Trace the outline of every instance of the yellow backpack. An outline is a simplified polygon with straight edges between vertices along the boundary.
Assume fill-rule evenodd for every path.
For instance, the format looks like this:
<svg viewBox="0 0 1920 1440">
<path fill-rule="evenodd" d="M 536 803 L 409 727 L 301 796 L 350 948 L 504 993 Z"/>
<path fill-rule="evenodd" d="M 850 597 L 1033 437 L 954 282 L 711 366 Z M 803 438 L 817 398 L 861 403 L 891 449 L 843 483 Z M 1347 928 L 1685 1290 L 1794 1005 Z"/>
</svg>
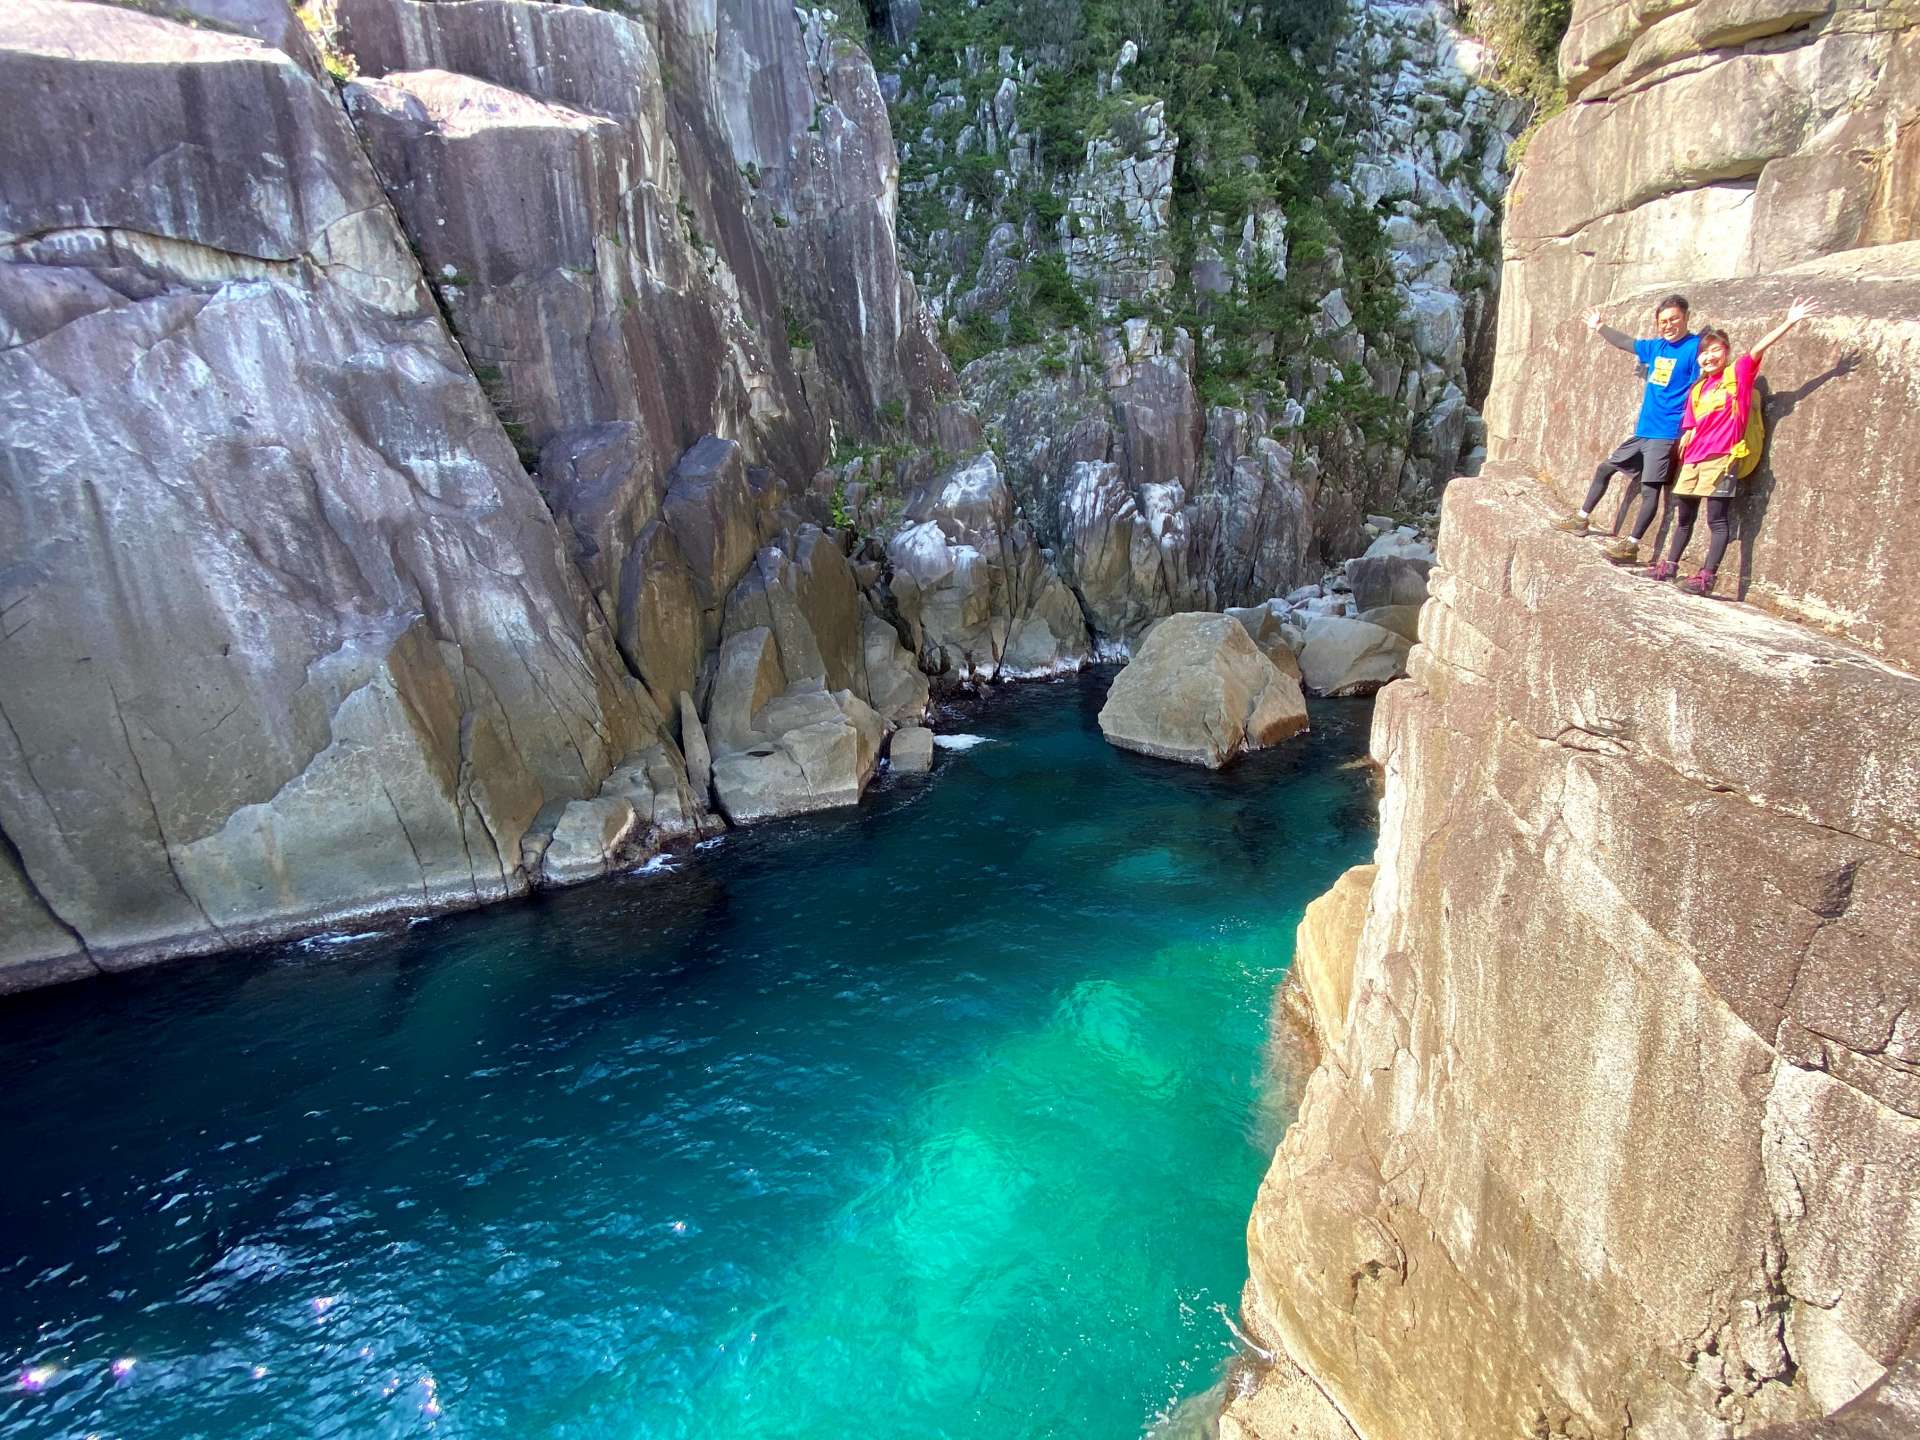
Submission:
<svg viewBox="0 0 1920 1440">
<path fill-rule="evenodd" d="M 1762 399 L 1757 391 L 1757 380 L 1742 438 L 1733 447 L 1735 479 L 1745 480 L 1758 467 L 1765 447 L 1765 426 Z M 1724 392 L 1723 405 L 1733 405 L 1737 395 L 1737 383 L 1731 365 L 1715 380 L 1704 377 L 1695 382 L 1690 396 L 1695 416 L 1702 414 L 1702 400 L 1710 386 L 1717 384 Z"/>
</svg>

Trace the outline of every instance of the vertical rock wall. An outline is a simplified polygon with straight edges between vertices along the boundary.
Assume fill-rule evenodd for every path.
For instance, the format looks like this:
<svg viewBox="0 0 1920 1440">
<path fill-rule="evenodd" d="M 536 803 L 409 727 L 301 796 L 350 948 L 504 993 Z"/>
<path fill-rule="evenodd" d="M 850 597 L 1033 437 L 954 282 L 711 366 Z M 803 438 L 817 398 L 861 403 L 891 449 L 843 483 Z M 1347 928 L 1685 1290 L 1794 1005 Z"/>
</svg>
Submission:
<svg viewBox="0 0 1920 1440">
<path fill-rule="evenodd" d="M 1298 1365 L 1333 1413 L 1366 1439 L 1512 1435 L 1580 1437 L 1901 1434 L 1920 1428 L 1910 1376 L 1920 1315 L 1920 734 L 1919 575 L 1899 535 L 1920 500 L 1915 369 L 1920 293 L 1912 182 L 1912 17 L 1892 7 L 1690 7 L 1577 4 L 1561 59 L 1574 103 L 1534 137 L 1510 197 L 1488 474 L 1450 486 L 1411 678 L 1382 693 L 1372 743 L 1387 778 L 1377 867 L 1351 954 L 1315 957 L 1325 1054 L 1265 1183 L 1250 1228 L 1249 1328 L 1285 1355 L 1271 1393 L 1299 1397 Z M 1767 460 L 1741 500 L 1719 599 L 1693 599 L 1617 568 L 1546 522 L 1580 495 L 1594 460 L 1632 427 L 1638 376 L 1578 322 L 1587 303 L 1641 334 L 1660 295 L 1677 288 L 1706 322 L 1751 342 L 1801 293 L 1822 310 L 1767 356 Z M 1277 1400 L 1256 1391 L 1229 1412 L 1241 1435 L 1285 1435 Z"/>
<path fill-rule="evenodd" d="M 340 0 L 317 49 L 284 0 L 187 0 L 166 18 L 119 6 L 22 0 L 0 11 L 0 100 L 12 122 L 0 197 L 0 989 L 191 952 L 365 913 L 479 903 L 548 879 L 599 873 L 622 847 L 704 826 L 708 775 L 687 776 L 676 743 L 736 614 L 786 596 L 782 684 L 844 687 L 850 713 L 916 714 L 926 695 L 895 632 L 874 615 L 808 487 L 837 427 L 870 428 L 882 414 L 923 433 L 950 377 L 893 251 L 894 158 L 883 105 L 863 52 L 773 0 L 659 9 L 642 18 L 562 5 Z M 845 767 L 863 784 L 871 745 Z"/>
</svg>

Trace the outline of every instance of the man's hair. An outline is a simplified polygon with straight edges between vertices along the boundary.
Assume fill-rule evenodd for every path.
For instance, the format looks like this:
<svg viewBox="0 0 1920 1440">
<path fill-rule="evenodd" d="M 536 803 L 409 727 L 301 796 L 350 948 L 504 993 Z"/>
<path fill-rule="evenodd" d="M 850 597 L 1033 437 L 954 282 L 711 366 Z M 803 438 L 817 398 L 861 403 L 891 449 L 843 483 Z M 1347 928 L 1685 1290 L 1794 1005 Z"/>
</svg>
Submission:
<svg viewBox="0 0 1920 1440">
<path fill-rule="evenodd" d="M 1690 307 L 1686 298 L 1678 294 L 1671 294 L 1660 301 L 1656 308 L 1656 315 L 1660 314 L 1669 309 L 1678 309 L 1684 316 L 1690 314 Z"/>
<path fill-rule="evenodd" d="M 1728 333 L 1722 329 L 1714 328 L 1705 330 L 1698 337 L 1701 348 L 1713 342 L 1718 342 L 1730 356 L 1733 348 Z"/>
</svg>

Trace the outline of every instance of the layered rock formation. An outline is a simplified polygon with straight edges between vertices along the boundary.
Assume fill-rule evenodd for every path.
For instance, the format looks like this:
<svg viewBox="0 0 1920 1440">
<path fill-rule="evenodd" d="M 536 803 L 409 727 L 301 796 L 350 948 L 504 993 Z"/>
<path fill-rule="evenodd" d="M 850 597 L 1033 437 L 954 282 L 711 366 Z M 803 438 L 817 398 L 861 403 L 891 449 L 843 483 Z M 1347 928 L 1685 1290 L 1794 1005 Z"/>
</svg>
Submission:
<svg viewBox="0 0 1920 1440">
<path fill-rule="evenodd" d="M 783 677 L 846 694 L 868 774 L 882 721 L 919 715 L 927 692 L 897 631 L 866 596 L 808 483 L 838 428 L 890 423 L 924 435 L 950 378 L 893 250 L 894 159 L 883 105 L 863 51 L 773 2 L 629 15 L 543 4 L 344 0 L 321 55 L 281 0 L 190 0 L 164 18 L 114 6 L 25 0 L 0 12 L 0 95 L 19 118 L 0 198 L 0 399 L 7 435 L 0 466 L 0 989 L 376 912 L 468 904 L 598 872 L 714 825 L 700 716 L 723 639 L 759 625 L 778 637 Z"/>
<path fill-rule="evenodd" d="M 9 958 L 41 977 L 228 943 L 285 919 L 496 897 L 519 886 L 519 839 L 548 799 L 593 793 L 616 763 L 659 737 L 659 719 L 623 666 L 513 448 L 439 316 L 332 91 L 283 51 L 114 8 L 21 1 L 4 18 L 0 92 L 35 99 L 35 146 L 14 148 L 0 205 L 4 507 L 0 555 L 6 619 L 0 811 L 12 899 L 0 925 Z"/>
<path fill-rule="evenodd" d="M 1451 486 L 1411 678 L 1382 692 L 1373 743 L 1386 775 L 1381 844 L 1360 927 L 1317 935 L 1307 969 L 1325 1053 L 1263 1189 L 1250 1230 L 1249 1329 L 1286 1356 L 1273 1387 L 1234 1402 L 1237 1434 L 1283 1435 L 1303 1370 L 1326 1401 L 1311 1424 L 1344 1424 L 1368 1439 L 1515 1434 L 1595 1437 L 1902 1434 L 1920 1427 L 1910 1375 L 1920 1320 L 1920 1011 L 1920 649 L 1912 624 L 1920 580 L 1889 519 L 1916 506 L 1914 378 L 1920 316 L 1910 144 L 1916 107 L 1911 19 L 1889 10 L 1577 4 L 1561 59 L 1575 103 L 1534 137 L 1510 204 L 1489 475 Z M 1696 317 L 1751 341 L 1801 293 L 1824 311 L 1767 356 L 1768 459 L 1736 509 L 1736 542 L 1715 601 L 1652 585 L 1547 526 L 1632 418 L 1638 378 L 1578 323 L 1588 302 L 1636 334 L 1671 289 L 1692 298 Z"/>
</svg>

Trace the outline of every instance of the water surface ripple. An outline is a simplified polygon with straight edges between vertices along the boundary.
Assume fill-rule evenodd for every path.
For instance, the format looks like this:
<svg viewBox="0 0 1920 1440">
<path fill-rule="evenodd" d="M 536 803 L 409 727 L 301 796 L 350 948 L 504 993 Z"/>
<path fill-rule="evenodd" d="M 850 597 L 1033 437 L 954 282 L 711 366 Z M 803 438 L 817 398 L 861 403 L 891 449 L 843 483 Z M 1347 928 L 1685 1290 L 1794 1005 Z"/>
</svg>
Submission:
<svg viewBox="0 0 1920 1440">
<path fill-rule="evenodd" d="M 1093 725 L 1106 677 L 1016 688 L 960 722 L 989 743 L 940 753 L 934 775 L 886 780 L 862 809 L 737 832 L 668 874 L 628 877 L 366 941 L 199 962 L 23 996 L 0 1007 L 0 1126 L 8 1149 L 0 1202 L 0 1437 L 191 1437 L 912 1437 L 916 1440 L 1131 1440 L 1220 1373 L 1244 1268 L 1245 1221 L 1280 1120 L 1262 1098 L 1265 1021 L 1302 906 L 1372 846 L 1363 702 L 1316 703 L 1312 736 L 1215 776 L 1110 750 Z"/>
</svg>

